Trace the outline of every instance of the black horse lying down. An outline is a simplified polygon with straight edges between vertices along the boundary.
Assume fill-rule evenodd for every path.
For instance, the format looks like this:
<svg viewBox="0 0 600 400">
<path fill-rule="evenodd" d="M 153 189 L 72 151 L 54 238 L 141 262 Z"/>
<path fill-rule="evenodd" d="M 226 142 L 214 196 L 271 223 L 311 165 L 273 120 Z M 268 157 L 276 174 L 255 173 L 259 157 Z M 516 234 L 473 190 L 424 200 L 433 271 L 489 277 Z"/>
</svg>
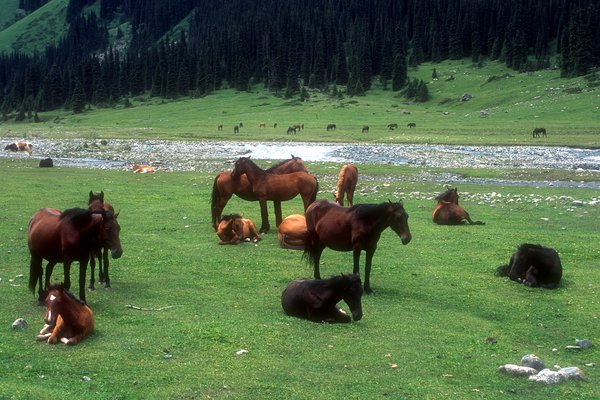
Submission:
<svg viewBox="0 0 600 400">
<path fill-rule="evenodd" d="M 317 279 L 313 280 L 299 279 L 290 282 L 282 294 L 281 300 L 284 311 L 288 315 L 316 322 L 339 323 L 350 323 L 352 318 L 337 306 L 338 301 L 344 300 L 351 310 L 353 321 L 359 321 L 362 317 L 361 297 L 363 293 L 359 274 L 335 276 L 326 280 Z"/>
<path fill-rule="evenodd" d="M 511 257 L 508 265 L 502 265 L 496 270 L 496 275 L 503 276 L 507 276 L 512 280 L 521 282 L 531 287 L 542 287 L 552 289 L 558 287 L 560 281 L 562 276 L 562 267 L 560 259 L 557 252 L 553 249 L 539 245 L 525 243 L 519 246 L 517 251 Z"/>
</svg>

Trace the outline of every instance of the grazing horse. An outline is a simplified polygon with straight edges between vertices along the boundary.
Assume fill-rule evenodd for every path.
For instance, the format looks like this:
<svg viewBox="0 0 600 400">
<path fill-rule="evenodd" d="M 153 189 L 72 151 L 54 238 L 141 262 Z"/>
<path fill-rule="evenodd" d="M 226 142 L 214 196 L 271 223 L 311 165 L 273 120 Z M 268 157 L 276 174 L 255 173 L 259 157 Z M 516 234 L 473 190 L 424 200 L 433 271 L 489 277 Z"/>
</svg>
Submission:
<svg viewBox="0 0 600 400">
<path fill-rule="evenodd" d="M 534 128 L 532 132 L 532 135 L 534 138 L 539 137 L 541 136 L 546 137 L 547 135 L 546 129 L 542 127 L 538 128 Z"/>
<path fill-rule="evenodd" d="M 219 173 L 214 179 L 211 200 L 212 226 L 216 230 L 222 214 L 223 210 L 231 197 L 234 194 L 246 201 L 257 201 L 258 197 L 253 192 L 250 183 L 245 174 L 235 178 L 231 177 L 231 171 Z M 265 170 L 265 172 L 276 174 L 284 174 L 301 171 L 308 172 L 301 158 L 291 155 L 291 159 L 282 161 Z M 282 218 L 280 202 L 274 201 L 276 220 L 281 221 Z"/>
<path fill-rule="evenodd" d="M 143 173 L 141 174 L 149 173 L 153 173 L 157 170 L 155 168 L 151 166 L 146 164 L 143 165 L 139 165 L 134 163 L 133 165 L 132 163 L 132 169 L 134 173 Z"/>
<path fill-rule="evenodd" d="M 241 128 L 237 125 L 235 125 L 234 128 L 234 134 L 239 134 L 239 128 Z"/>
<path fill-rule="evenodd" d="M 266 123 L 261 121 L 259 124 L 259 128 L 264 128 L 266 127 Z"/>
<path fill-rule="evenodd" d="M 408 224 L 408 215 L 401 202 L 394 203 L 390 202 L 379 204 L 361 204 L 346 208 L 335 203 L 324 200 L 319 200 L 310 205 L 305 214 L 308 234 L 304 256 L 314 269 L 314 277 L 320 279 L 319 265 L 322 252 L 327 247 L 337 251 L 353 251 L 353 274 L 359 274 L 360 268 L 359 264 L 361 251 L 366 251 L 364 290 L 368 294 L 372 293 L 370 286 L 370 274 L 373 256 L 376 250 L 378 241 L 383 231 L 389 227 L 400 237 L 403 245 L 409 244 L 411 235 Z"/>
<path fill-rule="evenodd" d="M 362 133 L 368 133 L 369 131 L 369 126 L 365 125 L 362 128 L 361 134 Z"/>
<path fill-rule="evenodd" d="M 287 130 L 287 134 L 295 134 L 297 133 L 297 129 L 295 127 L 291 126 L 289 126 Z"/>
<path fill-rule="evenodd" d="M 315 176 L 306 172 L 294 172 L 283 175 L 269 173 L 260 168 L 248 157 L 242 157 L 237 160 L 231 173 L 231 178 L 236 179 L 245 173 L 250 184 L 253 192 L 259 200 L 262 218 L 260 232 L 268 232 L 270 228 L 268 217 L 267 204 L 268 200 L 276 201 L 280 202 L 290 200 L 300 194 L 302 198 L 305 210 L 316 198 L 319 186 Z M 276 226 L 279 226 L 281 219 L 276 217 Z"/>
<path fill-rule="evenodd" d="M 359 321 L 362 317 L 362 306 L 361 301 L 362 291 L 360 278 L 357 274 L 336 276 L 325 280 L 298 279 L 289 283 L 282 293 L 281 301 L 284 312 L 288 315 L 316 322 L 337 323 L 348 323 L 352 321 Z M 352 314 L 352 318 L 336 305 L 343 299 L 349 307 Z"/>
<path fill-rule="evenodd" d="M 86 209 L 76 208 L 68 209 L 61 213 L 58 209 L 44 208 L 34 214 L 29 222 L 28 245 L 31 257 L 30 264 L 29 289 L 35 292 L 36 284 L 39 284 L 38 291 L 38 302 L 42 304 L 44 297 L 44 289 L 48 287 L 54 266 L 59 262 L 63 262 L 64 270 L 65 288 L 69 289 L 71 285 L 70 276 L 71 263 L 78 261 L 80 266 L 79 277 L 79 295 L 81 300 L 85 302 L 85 285 L 87 265 L 92 252 L 99 247 L 101 243 L 107 243 L 113 258 L 118 259 L 122 254 L 122 250 L 119 237 L 118 224 L 114 222 L 115 215 L 102 211 L 96 212 Z M 43 271 L 42 263 L 44 259 L 48 261 L 46 268 L 45 285 L 42 285 Z"/>
<path fill-rule="evenodd" d="M 416 127 L 416 123 L 412 122 L 411 122 L 407 124 L 407 127 L 410 128 L 414 128 Z"/>
<path fill-rule="evenodd" d="M 326 128 L 327 131 L 335 131 L 336 129 L 336 124 L 328 124 Z"/>
<path fill-rule="evenodd" d="M 458 225 L 466 220 L 469 224 L 480 225 L 484 225 L 485 223 L 481 221 L 473 221 L 470 217 L 469 213 L 464 210 L 458 203 L 459 196 L 457 192 L 457 188 L 450 188 L 448 187 L 446 191 L 435 198 L 437 200 L 437 204 L 432 214 L 432 221 L 440 225 Z"/>
<path fill-rule="evenodd" d="M 95 290 L 94 284 L 95 278 L 95 259 L 98 258 L 99 272 L 99 283 L 104 284 L 106 289 L 110 289 L 109 264 L 109 246 L 107 240 L 103 243 L 100 243 L 98 248 L 93 249 L 92 253 L 90 256 L 90 264 L 91 274 L 88 288 L 91 290 Z M 120 234 L 120 226 L 117 220 L 119 213 L 115 213 L 114 208 L 108 203 L 104 202 L 104 192 L 96 193 L 89 191 L 88 207 L 91 211 L 100 212 L 104 211 L 108 215 L 114 215 L 114 218 L 110 218 L 107 223 L 106 229 L 116 229 Z"/>
<path fill-rule="evenodd" d="M 508 276 L 511 280 L 519 282 L 531 287 L 542 287 L 552 289 L 557 288 L 560 282 L 562 275 L 562 267 L 560 259 L 557 252 L 553 249 L 539 245 L 526 243 L 520 245 L 517 250 L 510 258 L 509 264 L 498 267 L 496 274 L 500 276 Z"/>
<path fill-rule="evenodd" d="M 31 143 L 24 141 L 17 141 L 15 142 L 7 145 L 4 149 L 5 150 L 9 150 L 15 152 L 25 152 L 29 155 L 31 155 L 33 146 Z"/>
<path fill-rule="evenodd" d="M 398 128 L 398 124 L 396 123 L 392 123 L 387 125 L 388 129 L 391 131 Z"/>
<path fill-rule="evenodd" d="M 77 300 L 73 294 L 68 291 L 60 284 L 49 287 L 45 302 L 47 308 L 44 320 L 46 324 L 37 336 L 35 340 L 42 341 L 46 340 L 50 344 L 55 344 L 59 341 L 67 345 L 76 345 L 84 338 L 92 334 L 94 330 L 94 319 L 92 311 L 84 302 Z"/>
<path fill-rule="evenodd" d="M 296 214 L 292 214 L 282 220 L 281 224 L 278 227 L 278 239 L 281 247 L 283 248 L 297 250 L 304 250 L 305 246 L 305 241 L 307 236 L 306 221 L 304 215 Z"/>
<path fill-rule="evenodd" d="M 219 124 L 217 128 L 219 130 L 217 131 L 222 131 L 223 129 L 223 124 Z"/>
<path fill-rule="evenodd" d="M 357 184 L 358 176 L 358 171 L 356 166 L 352 164 L 345 164 L 341 169 L 338 178 L 337 189 L 335 197 L 335 200 L 340 206 L 344 206 L 344 195 L 346 195 L 348 206 L 353 206 L 353 197 L 355 189 Z"/>
<path fill-rule="evenodd" d="M 217 228 L 217 234 L 220 240 L 218 243 L 222 245 L 227 244 L 238 244 L 243 242 L 252 240 L 256 242 L 261 240 L 261 236 L 257 231 L 254 223 L 249 219 L 242 218 L 244 214 L 230 214 L 223 217 Z"/>
</svg>

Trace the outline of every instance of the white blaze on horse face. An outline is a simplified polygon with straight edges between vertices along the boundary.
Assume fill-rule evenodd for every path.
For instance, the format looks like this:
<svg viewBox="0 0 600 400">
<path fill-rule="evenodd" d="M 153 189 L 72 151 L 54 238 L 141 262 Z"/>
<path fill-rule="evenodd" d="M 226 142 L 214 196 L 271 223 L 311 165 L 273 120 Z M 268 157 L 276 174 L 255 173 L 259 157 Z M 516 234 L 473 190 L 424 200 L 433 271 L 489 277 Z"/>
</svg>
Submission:
<svg viewBox="0 0 600 400">
<path fill-rule="evenodd" d="M 50 301 L 52 301 L 56 300 L 56 297 L 53 295 L 50 296 Z"/>
</svg>

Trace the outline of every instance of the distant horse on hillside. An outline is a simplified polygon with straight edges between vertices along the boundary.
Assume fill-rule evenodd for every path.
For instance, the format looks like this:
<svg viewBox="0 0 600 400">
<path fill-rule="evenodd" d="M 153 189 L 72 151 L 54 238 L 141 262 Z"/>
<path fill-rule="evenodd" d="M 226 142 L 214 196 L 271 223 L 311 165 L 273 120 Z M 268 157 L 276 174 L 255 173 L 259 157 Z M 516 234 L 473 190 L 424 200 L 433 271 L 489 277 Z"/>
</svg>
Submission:
<svg viewBox="0 0 600 400">
<path fill-rule="evenodd" d="M 542 127 L 538 127 L 540 128 L 534 128 L 532 132 L 532 135 L 534 138 L 539 137 L 541 136 L 546 137 L 547 135 L 546 129 Z"/>
<path fill-rule="evenodd" d="M 362 128 L 361 134 L 362 133 L 368 133 L 369 131 L 369 126 L 365 125 Z"/>
<path fill-rule="evenodd" d="M 336 129 L 336 124 L 328 124 L 326 128 L 327 131 L 335 131 Z"/>
<path fill-rule="evenodd" d="M 29 155 L 31 155 L 33 146 L 31 143 L 24 141 L 16 141 L 16 142 L 8 144 L 4 149 L 5 150 L 9 150 L 15 152 L 24 152 L 28 154 Z"/>
</svg>

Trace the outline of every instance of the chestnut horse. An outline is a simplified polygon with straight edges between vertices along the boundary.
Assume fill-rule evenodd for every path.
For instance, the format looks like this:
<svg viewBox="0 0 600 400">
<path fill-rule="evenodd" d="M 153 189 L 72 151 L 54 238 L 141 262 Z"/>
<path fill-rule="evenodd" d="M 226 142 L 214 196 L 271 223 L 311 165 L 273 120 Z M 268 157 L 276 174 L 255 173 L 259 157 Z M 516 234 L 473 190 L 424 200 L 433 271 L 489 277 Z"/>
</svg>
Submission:
<svg viewBox="0 0 600 400">
<path fill-rule="evenodd" d="M 389 227 L 400 237 L 403 245 L 409 244 L 411 235 L 408 224 L 408 215 L 401 202 L 394 203 L 390 202 L 379 204 L 362 204 L 347 208 L 326 200 L 319 200 L 310 205 L 305 213 L 308 234 L 304 256 L 314 269 L 314 278 L 320 278 L 319 264 L 322 253 L 326 246 L 337 251 L 353 251 L 353 274 L 359 274 L 360 268 L 359 264 L 361 251 L 365 250 L 366 254 L 364 289 L 367 294 L 373 293 L 370 287 L 370 274 L 373 256 L 382 232 Z"/>
<path fill-rule="evenodd" d="M 281 224 L 278 227 L 278 239 L 281 247 L 283 248 L 297 250 L 304 250 L 305 246 L 305 241 L 307 236 L 306 221 L 304 215 L 296 214 L 292 214 L 282 220 Z"/>
<path fill-rule="evenodd" d="M 254 193 L 246 175 L 242 175 L 234 179 L 231 175 L 231 171 L 219 173 L 214 179 L 211 200 L 212 227 L 216 230 L 221 217 L 222 212 L 230 198 L 234 194 L 246 201 L 257 201 L 258 197 Z M 276 174 L 284 174 L 301 171 L 308 172 L 301 158 L 293 155 L 291 159 L 282 161 L 265 170 L 265 172 Z M 282 216 L 281 211 L 281 205 L 279 201 L 274 201 L 274 206 L 276 217 L 281 221 Z"/>
<path fill-rule="evenodd" d="M 309 320 L 315 322 L 338 323 L 349 323 L 353 318 L 355 322 L 362 318 L 362 306 L 361 301 L 362 291 L 360 277 L 354 274 L 337 276 L 324 280 L 318 280 L 298 279 L 290 282 L 283 292 L 281 298 L 282 307 L 287 315 Z M 343 299 L 351 310 L 352 318 L 336 305 Z"/>
<path fill-rule="evenodd" d="M 237 160 L 231 173 L 231 178 L 234 180 L 238 179 L 242 174 L 246 175 L 254 194 L 258 198 L 260 205 L 262 218 L 260 232 L 268 232 L 270 228 L 268 217 L 267 204 L 268 199 L 280 203 L 275 203 L 276 221 L 277 227 L 281 222 L 281 207 L 280 202 L 290 200 L 300 194 L 302 198 L 305 210 L 316 198 L 319 186 L 315 176 L 306 172 L 294 172 L 282 175 L 269 173 L 260 168 L 248 157 L 242 157 Z M 276 208 L 279 204 L 279 210 Z"/>
<path fill-rule="evenodd" d="M 352 164 L 345 164 L 341 169 L 338 178 L 337 189 L 336 193 L 335 200 L 339 205 L 344 206 L 344 195 L 346 195 L 347 202 L 348 206 L 353 206 L 353 197 L 355 189 L 357 184 L 358 176 L 358 171 L 356 166 Z"/>
<path fill-rule="evenodd" d="M 81 300 L 85 302 L 85 285 L 87 265 L 93 250 L 98 248 L 101 243 L 107 243 L 113 258 L 119 258 L 122 252 L 116 220 L 114 214 L 103 212 L 94 212 L 87 209 L 76 208 L 68 209 L 61 213 L 58 209 L 44 208 L 33 215 L 29 223 L 28 246 L 31 255 L 29 285 L 30 290 L 35 291 L 36 284 L 39 284 L 38 291 L 38 302 L 42 305 L 44 298 L 44 289 L 48 287 L 53 269 L 57 262 L 62 262 L 64 267 L 64 288 L 69 289 L 71 285 L 70 276 L 71 264 L 75 261 L 79 261 L 79 295 Z M 43 270 L 42 263 L 44 259 L 48 261 L 46 268 L 45 284 L 42 286 Z"/>
<path fill-rule="evenodd" d="M 94 327 L 94 318 L 91 309 L 84 303 L 78 300 L 60 284 L 49 287 L 45 302 L 47 308 L 44 320 L 45 324 L 39 335 L 36 336 L 36 340 L 41 341 L 46 340 L 50 344 L 55 344 L 59 341 L 67 345 L 75 345 L 83 339 L 93 333 Z"/>
<path fill-rule="evenodd" d="M 217 228 L 217 234 L 220 240 L 218 243 L 222 245 L 227 244 L 238 244 L 243 242 L 252 240 L 255 242 L 262 240 L 260 235 L 256 229 L 255 224 L 250 219 L 242 218 L 244 214 L 230 214 L 223 217 Z"/>
<path fill-rule="evenodd" d="M 110 289 L 109 264 L 109 247 L 106 241 L 104 243 L 100 243 L 98 248 L 93 250 L 90 256 L 90 267 L 91 271 L 90 282 L 88 288 L 91 290 L 95 290 L 94 284 L 95 280 L 95 259 L 98 258 L 99 272 L 99 283 L 104 284 L 106 289 Z M 104 202 L 104 192 L 96 193 L 89 191 L 88 207 L 91 211 L 102 212 L 102 209 L 108 215 L 114 215 L 114 219 L 109 220 L 116 226 L 107 226 L 106 229 L 116 229 L 120 233 L 120 226 L 117 221 L 119 213 L 115 213 L 113 206 L 108 203 Z"/>
<path fill-rule="evenodd" d="M 432 221 L 441 225 L 458 225 L 466 220 L 469 224 L 480 225 L 484 225 L 485 223 L 481 221 L 473 221 L 470 217 L 469 213 L 464 210 L 458 203 L 459 196 L 457 192 L 457 188 L 450 188 L 448 187 L 446 191 L 435 198 L 437 200 L 437 204 L 432 214 Z"/>
</svg>

